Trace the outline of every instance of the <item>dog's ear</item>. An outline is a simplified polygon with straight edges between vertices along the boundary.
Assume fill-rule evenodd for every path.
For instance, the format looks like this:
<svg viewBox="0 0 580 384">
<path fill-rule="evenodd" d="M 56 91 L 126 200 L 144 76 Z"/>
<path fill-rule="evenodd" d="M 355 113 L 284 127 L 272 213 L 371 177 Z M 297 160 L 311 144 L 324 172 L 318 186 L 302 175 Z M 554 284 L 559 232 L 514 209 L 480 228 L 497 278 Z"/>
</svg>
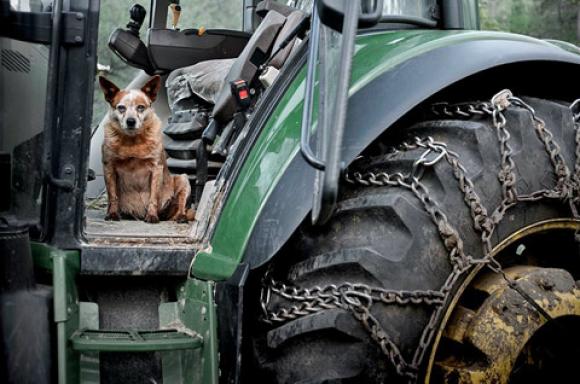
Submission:
<svg viewBox="0 0 580 384">
<path fill-rule="evenodd" d="M 141 91 L 147 95 L 151 101 L 152 102 L 154 102 L 156 98 L 160 88 L 161 84 L 161 79 L 159 75 L 154 75 L 141 89 Z"/>
<path fill-rule="evenodd" d="M 115 96 L 121 90 L 116 85 L 107 79 L 101 76 L 99 76 L 99 80 L 100 86 L 104 93 L 106 101 L 111 104 Z"/>
</svg>

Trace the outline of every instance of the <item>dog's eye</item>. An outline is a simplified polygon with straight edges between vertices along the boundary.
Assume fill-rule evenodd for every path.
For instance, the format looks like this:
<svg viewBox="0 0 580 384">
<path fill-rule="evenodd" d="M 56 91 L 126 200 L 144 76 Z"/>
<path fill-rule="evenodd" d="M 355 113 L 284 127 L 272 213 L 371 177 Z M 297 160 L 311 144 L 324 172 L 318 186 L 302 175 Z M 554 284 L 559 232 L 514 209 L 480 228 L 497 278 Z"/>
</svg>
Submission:
<svg viewBox="0 0 580 384">
<path fill-rule="evenodd" d="M 117 109 L 120 113 L 124 113 L 126 111 L 126 107 L 122 105 L 118 105 L 117 108 Z"/>
<path fill-rule="evenodd" d="M 140 105 L 138 106 L 137 107 L 137 111 L 140 113 L 144 112 L 146 107 L 144 105 Z"/>
</svg>

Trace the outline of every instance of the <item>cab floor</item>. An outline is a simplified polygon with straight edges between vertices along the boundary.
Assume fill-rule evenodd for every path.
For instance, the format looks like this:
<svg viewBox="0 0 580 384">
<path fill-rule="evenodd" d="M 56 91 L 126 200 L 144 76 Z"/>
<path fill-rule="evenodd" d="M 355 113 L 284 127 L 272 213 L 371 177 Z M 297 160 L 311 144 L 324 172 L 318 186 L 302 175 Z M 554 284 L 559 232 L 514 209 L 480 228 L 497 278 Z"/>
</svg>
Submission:
<svg viewBox="0 0 580 384">
<path fill-rule="evenodd" d="M 85 226 L 85 234 L 88 239 L 101 238 L 142 238 L 147 239 L 176 238 L 186 238 L 190 237 L 192 224 L 188 223 L 180 224 L 173 221 L 162 221 L 156 224 L 150 224 L 143 221 L 133 220 L 109 221 L 105 221 L 106 207 L 87 207 L 85 214 L 86 223 Z"/>
</svg>

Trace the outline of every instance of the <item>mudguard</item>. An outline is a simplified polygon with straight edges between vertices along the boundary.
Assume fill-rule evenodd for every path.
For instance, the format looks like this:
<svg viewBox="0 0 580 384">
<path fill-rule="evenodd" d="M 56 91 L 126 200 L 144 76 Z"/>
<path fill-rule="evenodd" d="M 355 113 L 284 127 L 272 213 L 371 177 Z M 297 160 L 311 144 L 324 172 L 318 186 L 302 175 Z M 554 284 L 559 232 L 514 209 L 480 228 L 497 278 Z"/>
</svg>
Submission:
<svg viewBox="0 0 580 384">
<path fill-rule="evenodd" d="M 550 95 L 555 97 L 558 89 L 569 94 L 575 89 L 579 95 L 578 76 L 580 72 L 580 51 L 574 47 L 511 34 L 474 31 L 415 31 L 382 32 L 359 36 L 356 45 L 342 158 L 347 165 L 386 130 L 412 109 L 436 94 L 478 74 L 511 68 L 509 81 L 520 78 L 519 84 L 549 83 L 568 79 L 568 87 L 556 86 Z M 305 76 L 303 67 L 277 103 L 229 190 L 211 239 L 209 247 L 197 255 L 192 266 L 192 274 L 200 278 L 220 280 L 229 278 L 242 260 L 252 268 L 262 266 L 276 254 L 305 219 L 312 206 L 314 171 L 302 158 L 299 151 L 300 132 Z M 497 81 L 490 90 L 506 87 L 505 82 Z M 529 70 L 537 71 L 532 73 L 524 73 Z"/>
</svg>

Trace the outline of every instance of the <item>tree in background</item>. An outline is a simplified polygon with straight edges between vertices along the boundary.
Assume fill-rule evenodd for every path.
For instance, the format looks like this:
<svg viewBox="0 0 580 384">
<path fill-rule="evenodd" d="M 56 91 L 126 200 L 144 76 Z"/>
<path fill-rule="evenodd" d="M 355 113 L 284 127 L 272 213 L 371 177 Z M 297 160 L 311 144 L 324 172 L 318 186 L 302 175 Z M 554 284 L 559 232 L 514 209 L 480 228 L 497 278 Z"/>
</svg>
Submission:
<svg viewBox="0 0 580 384">
<path fill-rule="evenodd" d="M 580 40 L 580 0 L 480 0 L 480 12 L 482 29 L 508 31 L 543 38 L 563 40 L 578 44 Z"/>
</svg>

